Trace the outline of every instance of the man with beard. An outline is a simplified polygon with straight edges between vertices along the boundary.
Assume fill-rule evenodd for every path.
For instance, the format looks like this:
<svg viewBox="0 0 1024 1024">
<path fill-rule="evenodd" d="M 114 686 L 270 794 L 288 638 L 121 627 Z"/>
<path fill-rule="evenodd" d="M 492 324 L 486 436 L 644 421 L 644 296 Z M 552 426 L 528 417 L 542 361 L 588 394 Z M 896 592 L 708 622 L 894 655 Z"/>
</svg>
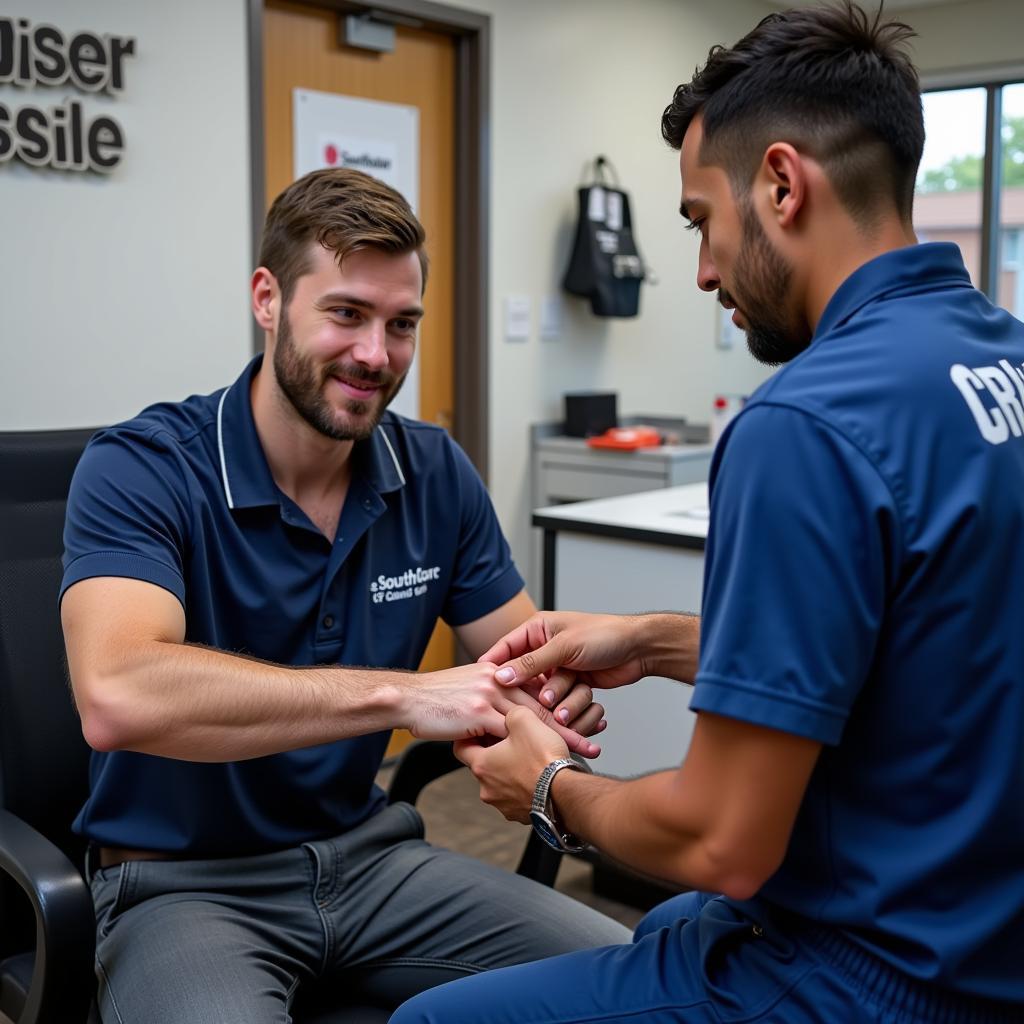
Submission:
<svg viewBox="0 0 1024 1024">
<path fill-rule="evenodd" d="M 698 721 L 682 767 L 627 782 L 575 772 L 564 742 L 528 713 L 510 712 L 507 739 L 488 747 L 469 740 L 456 745 L 480 782 L 482 798 L 562 847 L 589 842 L 617 860 L 695 890 L 652 910 L 629 945 L 582 952 L 454 983 L 416 998 L 395 1014 L 393 1023 L 768 1022 L 785 1023 L 1024 1021 L 1024 630 L 1024 326 L 972 287 L 958 250 L 948 243 L 915 244 L 910 213 L 924 129 L 916 73 L 902 48 L 911 30 L 846 4 L 773 14 L 730 49 L 716 47 L 692 81 L 680 87 L 662 119 L 663 135 L 680 153 L 683 214 L 700 234 L 698 284 L 732 309 L 758 360 L 788 364 L 760 388 L 722 437 L 713 464 L 702 620 L 667 614 L 627 617 L 542 612 L 485 653 L 499 681 L 519 684 L 562 665 L 599 688 L 631 684 L 647 674 L 693 682 Z"/>
<path fill-rule="evenodd" d="M 421 675 L 415 672 L 439 615 L 475 657 L 533 612 L 480 478 L 444 430 L 386 412 L 412 361 L 427 266 L 422 228 L 400 194 L 358 171 L 316 171 L 287 188 L 268 211 L 259 266 L 252 278 L 252 307 L 267 347 L 228 389 L 146 409 L 137 418 L 98 433 L 82 457 L 69 496 L 61 609 L 72 685 L 93 756 L 90 795 L 75 824 L 93 846 L 100 1009 L 105 1024 L 248 1024 L 284 1020 L 300 986 L 360 968 L 395 1001 L 441 980 L 628 937 L 619 924 L 535 883 L 424 843 L 422 821 L 408 804 L 387 806 L 374 780 L 393 726 L 433 739 L 505 734 L 505 712 L 521 705 L 553 722 L 576 750 L 592 756 L 598 749 L 583 737 L 601 728 L 602 709 L 566 672 L 546 679 L 544 707 L 526 690 L 495 685 L 492 666 L 473 665 Z"/>
</svg>

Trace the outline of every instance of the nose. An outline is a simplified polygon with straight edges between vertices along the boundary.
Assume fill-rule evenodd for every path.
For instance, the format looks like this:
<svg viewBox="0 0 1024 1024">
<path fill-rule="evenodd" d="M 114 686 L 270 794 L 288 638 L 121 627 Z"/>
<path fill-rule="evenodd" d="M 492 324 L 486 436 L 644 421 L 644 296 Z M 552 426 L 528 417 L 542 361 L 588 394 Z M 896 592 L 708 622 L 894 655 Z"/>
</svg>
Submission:
<svg viewBox="0 0 1024 1024">
<path fill-rule="evenodd" d="M 719 275 L 711 258 L 708 243 L 703 238 L 700 245 L 697 278 L 698 287 L 705 292 L 717 291 L 721 284 Z"/>
<path fill-rule="evenodd" d="M 389 360 L 386 325 L 382 322 L 374 320 L 368 322 L 360 333 L 358 343 L 352 350 L 352 355 L 355 360 L 369 369 L 378 371 L 387 367 Z"/>
</svg>

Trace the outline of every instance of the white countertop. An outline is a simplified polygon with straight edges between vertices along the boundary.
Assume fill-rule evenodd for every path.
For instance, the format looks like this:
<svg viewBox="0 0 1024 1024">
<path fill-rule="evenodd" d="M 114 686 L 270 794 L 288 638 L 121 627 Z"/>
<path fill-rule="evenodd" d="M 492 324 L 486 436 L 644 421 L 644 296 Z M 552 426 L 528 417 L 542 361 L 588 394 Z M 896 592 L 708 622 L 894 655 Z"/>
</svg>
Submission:
<svg viewBox="0 0 1024 1024">
<path fill-rule="evenodd" d="M 568 530 L 575 524 L 590 527 L 589 532 L 600 532 L 601 527 L 610 528 L 610 532 L 622 535 L 626 530 L 646 534 L 658 534 L 670 537 L 706 538 L 708 529 L 708 491 L 706 482 L 673 487 L 615 497 L 563 504 L 534 510 L 534 515 L 547 519 L 543 526 L 556 529 L 563 522 Z"/>
</svg>

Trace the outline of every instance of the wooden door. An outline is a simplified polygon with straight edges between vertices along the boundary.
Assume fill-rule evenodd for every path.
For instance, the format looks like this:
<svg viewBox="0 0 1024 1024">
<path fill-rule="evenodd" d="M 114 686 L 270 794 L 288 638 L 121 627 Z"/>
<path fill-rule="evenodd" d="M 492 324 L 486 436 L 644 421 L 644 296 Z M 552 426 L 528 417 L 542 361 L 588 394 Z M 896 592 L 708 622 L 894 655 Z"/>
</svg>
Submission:
<svg viewBox="0 0 1024 1024">
<path fill-rule="evenodd" d="M 394 52 L 382 54 L 349 47 L 339 40 L 339 15 L 332 11 L 279 0 L 265 0 L 263 44 L 266 206 L 293 180 L 292 89 L 301 88 L 415 106 L 419 111 L 419 217 L 426 231 L 430 270 L 418 345 L 421 419 L 451 428 L 454 405 L 454 319 L 455 43 L 447 34 L 398 26 Z M 439 622 L 420 667 L 426 672 L 455 664 L 454 636 L 444 624 Z M 409 736 L 397 734 L 388 753 L 394 753 L 408 742 Z"/>
</svg>

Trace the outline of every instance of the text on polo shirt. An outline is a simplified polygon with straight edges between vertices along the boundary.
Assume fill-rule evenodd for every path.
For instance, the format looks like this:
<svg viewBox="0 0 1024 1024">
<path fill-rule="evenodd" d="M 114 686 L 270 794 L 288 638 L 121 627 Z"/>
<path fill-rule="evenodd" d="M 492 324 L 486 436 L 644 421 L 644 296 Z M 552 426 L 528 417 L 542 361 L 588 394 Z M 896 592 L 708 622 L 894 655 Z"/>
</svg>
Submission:
<svg viewBox="0 0 1024 1024">
<path fill-rule="evenodd" d="M 429 583 L 440 579 L 440 566 L 428 567 L 411 567 L 398 576 L 389 576 L 381 573 L 370 585 L 370 589 L 373 603 L 386 603 L 421 596 L 426 593 Z"/>
<path fill-rule="evenodd" d="M 1018 438 L 1024 436 L 1024 370 L 1005 359 L 1000 359 L 997 366 L 983 366 L 971 368 L 961 364 L 954 364 L 950 370 L 950 378 L 961 394 L 971 412 L 983 438 L 991 444 L 1002 444 L 1012 436 Z"/>
</svg>

